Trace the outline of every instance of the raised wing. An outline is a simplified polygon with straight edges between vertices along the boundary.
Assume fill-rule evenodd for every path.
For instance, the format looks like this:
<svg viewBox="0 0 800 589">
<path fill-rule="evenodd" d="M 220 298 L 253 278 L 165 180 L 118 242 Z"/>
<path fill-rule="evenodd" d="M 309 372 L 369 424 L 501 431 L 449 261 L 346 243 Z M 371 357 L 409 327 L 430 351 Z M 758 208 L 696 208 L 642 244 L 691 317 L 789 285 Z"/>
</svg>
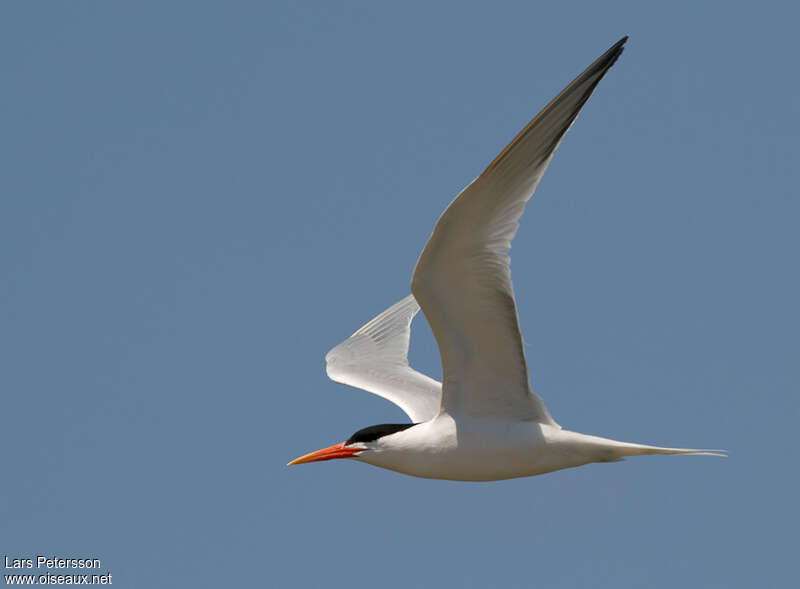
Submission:
<svg viewBox="0 0 800 589">
<path fill-rule="evenodd" d="M 582 73 L 542 110 L 491 163 L 485 171 L 459 194 L 442 215 L 420 257 L 412 278 L 412 291 L 427 317 L 439 345 L 443 368 L 443 387 L 442 408 L 449 413 L 529 419 L 555 425 L 540 397 L 530 391 L 528 373 L 511 278 L 509 252 L 521 215 L 561 140 L 598 83 L 622 52 L 626 37 L 613 46 Z"/>
<path fill-rule="evenodd" d="M 399 406 L 416 423 L 430 420 L 438 414 L 441 406 L 441 383 L 411 368 L 407 358 L 410 336 L 410 324 L 420 308 L 413 295 L 409 295 L 386 310 L 367 323 L 346 340 L 331 350 L 326 356 L 326 372 L 332 380 L 368 391 L 384 398 Z"/>
</svg>

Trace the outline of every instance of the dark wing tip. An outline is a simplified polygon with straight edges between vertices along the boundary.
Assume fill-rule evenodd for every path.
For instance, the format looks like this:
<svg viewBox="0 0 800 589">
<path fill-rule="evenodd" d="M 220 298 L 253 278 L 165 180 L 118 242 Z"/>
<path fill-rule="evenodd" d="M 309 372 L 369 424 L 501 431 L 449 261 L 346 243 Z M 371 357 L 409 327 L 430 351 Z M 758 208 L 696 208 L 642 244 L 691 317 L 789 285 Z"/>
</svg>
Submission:
<svg viewBox="0 0 800 589">
<path fill-rule="evenodd" d="M 574 99 L 576 89 L 580 90 L 578 99 L 575 101 L 573 111 L 570 116 L 564 119 L 558 133 L 554 135 L 550 145 L 555 146 L 574 120 L 580 110 L 595 88 L 622 53 L 629 36 L 625 35 L 598 58 L 580 74 L 565 88 L 538 114 L 526 125 L 489 165 L 480 176 L 484 176 L 494 170 L 503 159 L 522 141 L 541 119 L 551 113 L 561 101 Z"/>
<path fill-rule="evenodd" d="M 591 65 L 584 72 L 581 77 L 590 77 L 594 75 L 598 72 L 602 71 L 601 78 L 606 71 L 612 67 L 624 50 L 624 46 L 628 39 L 628 35 L 625 35 L 612 46 Z"/>
</svg>

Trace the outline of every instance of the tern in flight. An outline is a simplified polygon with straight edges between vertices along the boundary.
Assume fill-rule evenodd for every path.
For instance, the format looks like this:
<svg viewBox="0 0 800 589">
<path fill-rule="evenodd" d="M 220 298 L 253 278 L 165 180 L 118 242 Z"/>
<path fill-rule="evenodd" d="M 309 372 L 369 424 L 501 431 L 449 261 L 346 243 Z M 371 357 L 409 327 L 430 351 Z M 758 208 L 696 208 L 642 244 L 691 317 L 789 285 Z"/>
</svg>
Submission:
<svg viewBox="0 0 800 589">
<path fill-rule="evenodd" d="M 623 51 L 625 36 L 595 61 L 546 106 L 445 210 L 420 256 L 411 281 L 411 294 L 387 309 L 326 355 L 327 373 L 332 380 L 369 391 L 397 404 L 410 418 L 412 423 L 375 425 L 358 431 L 343 442 L 294 459 L 289 465 L 341 458 L 348 458 L 417 477 L 469 481 L 489 481 L 536 475 L 590 463 L 618 461 L 628 456 L 652 454 L 721 454 L 715 451 L 654 446 L 623 442 L 566 430 L 553 420 L 540 397 L 531 390 L 511 278 L 509 251 L 521 216 L 563 137 L 598 84 Z M 421 307 L 430 324 L 441 354 L 443 384 L 411 368 L 407 358 L 411 322 Z"/>
</svg>

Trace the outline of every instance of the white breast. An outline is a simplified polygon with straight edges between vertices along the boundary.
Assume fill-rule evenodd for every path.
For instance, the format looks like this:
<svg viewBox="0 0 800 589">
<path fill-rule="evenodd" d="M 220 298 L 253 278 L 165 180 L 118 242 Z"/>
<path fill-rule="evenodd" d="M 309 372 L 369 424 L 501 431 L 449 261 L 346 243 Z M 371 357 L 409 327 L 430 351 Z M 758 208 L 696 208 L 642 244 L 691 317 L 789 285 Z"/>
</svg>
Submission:
<svg viewBox="0 0 800 589">
<path fill-rule="evenodd" d="M 533 421 L 520 421 L 475 419 L 459 416 L 457 421 L 444 412 L 433 420 L 379 439 L 373 448 L 355 459 L 377 466 L 417 477 L 467 481 L 487 481 L 529 476 L 580 465 L 595 461 L 598 455 L 581 439 L 592 437 L 565 431 L 553 426 Z"/>
</svg>

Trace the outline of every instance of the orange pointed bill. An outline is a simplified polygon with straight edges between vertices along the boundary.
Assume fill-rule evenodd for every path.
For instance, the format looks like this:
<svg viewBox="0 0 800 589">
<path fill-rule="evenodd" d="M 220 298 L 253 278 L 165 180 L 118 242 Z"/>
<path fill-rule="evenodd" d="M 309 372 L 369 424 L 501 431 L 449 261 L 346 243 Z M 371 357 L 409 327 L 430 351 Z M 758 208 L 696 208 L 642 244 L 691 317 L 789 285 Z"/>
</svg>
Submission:
<svg viewBox="0 0 800 589">
<path fill-rule="evenodd" d="M 350 458 L 364 450 L 364 448 L 345 447 L 345 442 L 338 444 L 304 455 L 289 462 L 287 466 L 319 461 L 323 461 L 341 458 Z"/>
</svg>

